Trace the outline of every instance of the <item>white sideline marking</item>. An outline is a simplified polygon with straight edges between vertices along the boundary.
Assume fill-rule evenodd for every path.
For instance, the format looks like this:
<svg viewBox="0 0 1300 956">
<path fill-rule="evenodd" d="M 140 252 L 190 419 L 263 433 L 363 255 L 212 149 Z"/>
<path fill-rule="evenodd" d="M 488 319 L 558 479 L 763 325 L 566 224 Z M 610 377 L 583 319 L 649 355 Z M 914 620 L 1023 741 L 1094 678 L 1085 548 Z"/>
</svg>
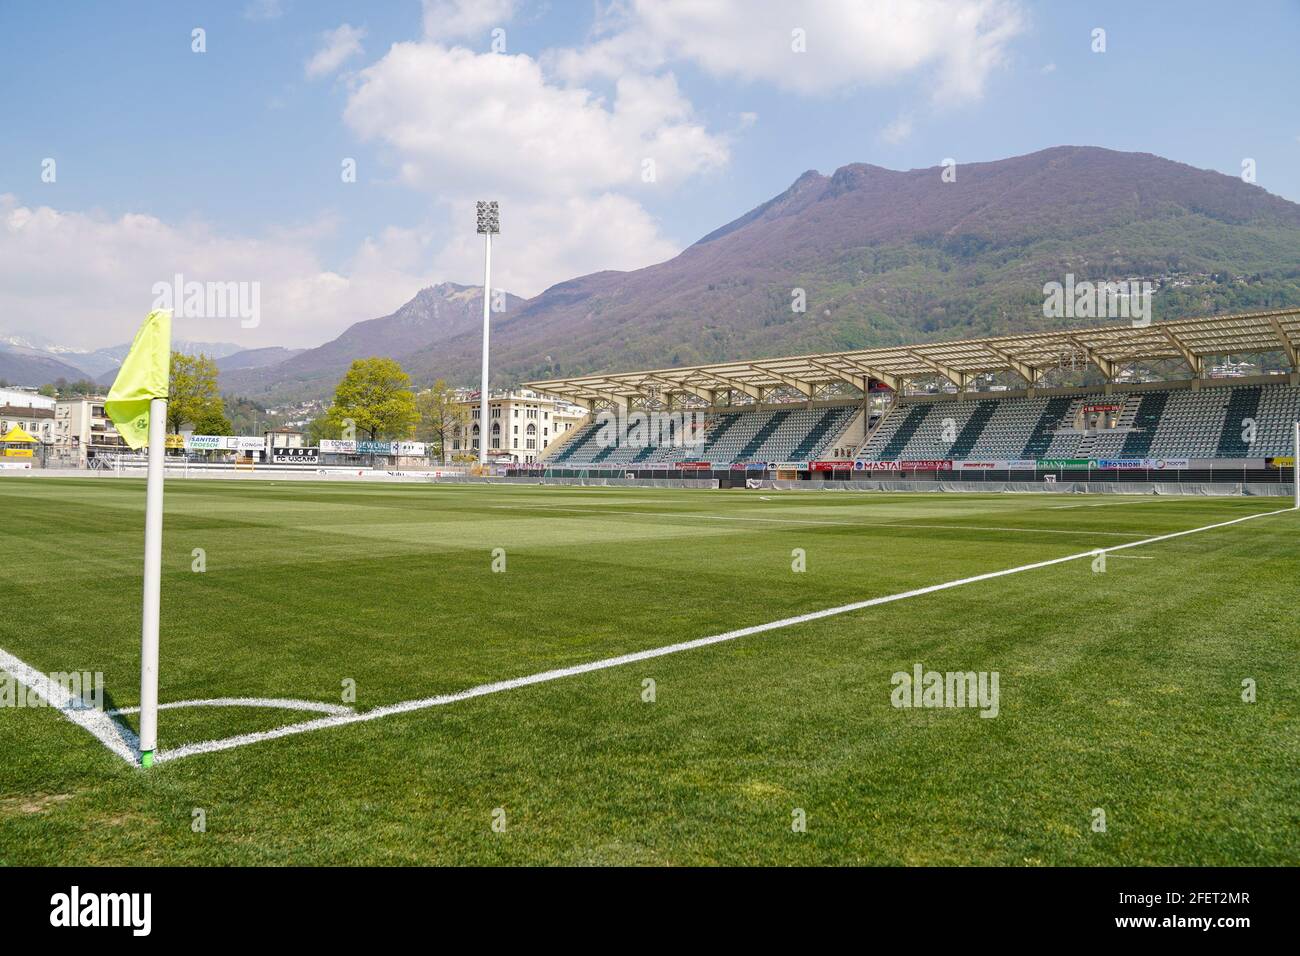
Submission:
<svg viewBox="0 0 1300 956">
<path fill-rule="evenodd" d="M 380 719 L 384 717 L 421 710 L 691 650 L 748 636 L 983 581 L 1077 560 L 1094 558 L 1097 554 L 1138 547 L 1295 510 L 1290 508 L 1245 516 L 1201 527 L 1079 553 L 861 601 L 674 644 L 478 686 L 454 693 L 407 701 L 362 712 L 330 716 L 264 731 L 186 745 L 156 753 L 155 762 L 161 762 L 230 749 L 293 735 Z"/>
<path fill-rule="evenodd" d="M 507 505 L 494 505 L 490 507 L 511 510 L 538 510 L 565 513 L 595 514 L 603 516 L 640 516 L 660 518 L 670 517 L 693 518 L 726 521 L 742 521 L 846 527 L 986 531 L 1043 534 L 1092 535 L 1134 537 L 1147 532 L 1126 532 L 1065 529 L 1023 528 L 992 526 L 927 524 L 917 524 L 902 522 L 873 522 L 833 521 L 809 519 L 720 515 L 700 514 L 689 512 L 657 512 L 619 511 L 596 508 L 565 508 L 549 506 Z"/>
<path fill-rule="evenodd" d="M 139 756 L 138 737 L 134 732 L 105 712 L 91 708 L 65 688 L 4 650 L 0 648 L 0 667 L 29 689 L 38 695 L 71 722 L 83 728 L 96 737 L 109 750 L 129 763 L 136 764 Z"/>
<path fill-rule="evenodd" d="M 243 707 L 266 708 L 320 712 L 330 714 L 341 714 L 354 712 L 353 708 L 344 705 L 297 699 L 281 698 L 239 698 L 225 697 L 220 698 L 178 701 L 160 704 L 158 709 L 163 710 L 196 707 Z M 131 715 L 140 712 L 139 706 L 134 706 L 107 711 L 108 716 Z"/>
</svg>

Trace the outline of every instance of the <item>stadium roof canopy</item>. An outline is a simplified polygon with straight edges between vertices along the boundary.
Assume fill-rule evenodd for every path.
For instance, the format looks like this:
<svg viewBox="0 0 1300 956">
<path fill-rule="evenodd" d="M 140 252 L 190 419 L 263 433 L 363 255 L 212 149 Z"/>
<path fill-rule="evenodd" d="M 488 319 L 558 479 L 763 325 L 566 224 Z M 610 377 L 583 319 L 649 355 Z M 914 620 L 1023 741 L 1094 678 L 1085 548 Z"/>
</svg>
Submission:
<svg viewBox="0 0 1300 956">
<path fill-rule="evenodd" d="M 1281 351 L 1294 373 L 1300 363 L 1300 308 L 1189 318 L 1156 323 L 1034 332 L 1024 334 L 730 362 L 710 365 L 572 377 L 525 383 L 529 389 L 566 397 L 589 407 L 600 401 L 629 405 L 633 399 L 662 400 L 673 394 L 694 395 L 711 403 L 725 391 L 741 392 L 760 402 L 773 389 L 792 389 L 810 397 L 829 384 L 846 384 L 866 393 L 876 381 L 901 392 L 906 380 L 942 376 L 963 390 L 981 373 L 1014 372 L 1032 386 L 1049 370 L 1093 364 L 1110 381 L 1125 363 L 1142 360 L 1178 359 L 1187 364 L 1191 377 L 1203 377 L 1207 357 Z"/>
</svg>

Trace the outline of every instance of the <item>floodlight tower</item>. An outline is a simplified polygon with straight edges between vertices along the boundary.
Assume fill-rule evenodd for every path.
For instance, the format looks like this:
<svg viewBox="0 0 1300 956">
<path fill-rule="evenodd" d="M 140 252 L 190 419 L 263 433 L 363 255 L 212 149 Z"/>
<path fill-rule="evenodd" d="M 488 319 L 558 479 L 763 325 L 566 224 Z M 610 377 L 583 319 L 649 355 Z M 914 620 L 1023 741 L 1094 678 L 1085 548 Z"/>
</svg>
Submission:
<svg viewBox="0 0 1300 956">
<path fill-rule="evenodd" d="M 483 338 L 481 378 L 479 465 L 484 468 L 487 464 L 488 445 L 490 429 L 489 418 L 489 345 L 491 239 L 494 234 L 499 234 L 498 201 L 477 201 L 477 232 L 485 237 L 485 265 L 483 289 Z"/>
</svg>

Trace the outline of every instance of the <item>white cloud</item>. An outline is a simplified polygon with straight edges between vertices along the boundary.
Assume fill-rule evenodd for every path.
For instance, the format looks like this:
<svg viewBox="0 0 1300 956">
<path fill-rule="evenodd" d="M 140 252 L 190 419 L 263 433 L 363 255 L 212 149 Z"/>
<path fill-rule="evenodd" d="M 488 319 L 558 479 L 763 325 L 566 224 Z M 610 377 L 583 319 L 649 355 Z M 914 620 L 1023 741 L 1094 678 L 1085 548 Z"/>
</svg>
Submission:
<svg viewBox="0 0 1300 956">
<path fill-rule="evenodd" d="M 511 20 L 518 0 L 423 0 L 423 30 L 426 38 L 437 40 L 462 39 L 471 38 L 493 27 L 500 26 Z"/>
<path fill-rule="evenodd" d="M 1049 74 L 1055 72 L 1057 68 L 1055 62 L 1049 62 L 1041 68 L 1040 72 L 1044 74 Z"/>
<path fill-rule="evenodd" d="M 493 287 L 530 297 L 557 282 L 604 269 L 629 270 L 664 260 L 681 251 L 678 245 L 660 236 L 654 219 L 635 201 L 612 192 L 589 197 L 576 196 L 563 199 L 501 199 L 501 234 L 493 238 Z M 474 232 L 473 200 L 464 200 L 450 204 L 454 238 L 433 257 L 433 274 L 468 284 L 482 284 L 483 239 Z"/>
<path fill-rule="evenodd" d="M 618 81 L 612 106 L 585 89 L 549 85 L 536 61 L 525 55 L 476 54 L 465 49 L 410 43 L 395 45 L 381 61 L 361 72 L 345 111 L 345 120 L 362 139 L 384 141 L 398 152 L 403 180 L 451 197 L 469 189 L 508 189 L 523 195 L 567 196 L 641 184 L 642 159 L 653 158 L 660 184 L 671 183 L 727 163 L 728 145 L 693 119 L 691 104 L 682 96 L 673 77 L 624 76 Z"/>
<path fill-rule="evenodd" d="M 913 121 L 911 115 L 903 114 L 893 120 L 882 129 L 880 136 L 887 144 L 898 145 L 910 137 L 913 131 Z"/>
<path fill-rule="evenodd" d="M 177 319 L 176 337 L 202 341 L 231 341 L 254 347 L 274 345 L 318 345 L 356 321 L 389 313 L 432 281 L 428 272 L 429 244 L 425 234 L 391 228 L 376 238 L 367 238 L 341 273 L 324 268 L 313 245 L 333 227 L 329 216 L 307 227 L 260 238 L 221 235 L 202 225 L 174 226 L 147 214 L 126 214 L 116 219 L 22 205 L 14 195 L 0 195 L 0 313 L 7 328 L 39 328 L 46 337 L 77 347 L 95 347 L 128 342 L 153 301 L 153 284 L 170 281 L 177 272 L 196 282 L 260 282 L 261 320 L 259 327 L 244 330 L 238 319 Z"/>
<path fill-rule="evenodd" d="M 337 28 L 322 34 L 320 48 L 306 63 L 304 69 L 307 78 L 318 78 L 335 72 L 346 60 L 363 52 L 361 41 L 366 35 L 366 30 L 344 23 Z"/>
<path fill-rule="evenodd" d="M 862 86 L 887 84 L 920 73 L 929 78 L 935 100 L 958 102 L 980 97 L 990 72 L 1005 62 L 1007 45 L 1025 27 L 1025 18 L 1012 0 L 785 0 L 637 0 L 605 38 L 583 48 L 556 52 L 551 56 L 558 74 L 579 83 L 593 76 L 615 77 L 630 69 L 653 70 L 675 60 L 689 60 L 714 75 L 764 83 L 801 94 L 824 94 Z M 802 30 L 807 52 L 794 52 L 794 30 Z"/>
<path fill-rule="evenodd" d="M 671 74 L 652 76 L 629 73 L 616 80 L 610 100 L 585 89 L 552 84 L 537 61 L 525 55 L 483 54 L 433 43 L 396 44 L 381 61 L 358 73 L 344 114 L 347 124 L 364 140 L 380 141 L 391 149 L 401 180 L 445 203 L 458 225 L 449 246 L 434 258 L 435 275 L 462 282 L 478 282 L 482 251 L 471 224 L 470 203 L 477 198 L 496 198 L 502 202 L 502 229 L 494 283 L 521 295 L 531 295 L 560 280 L 598 270 L 638 268 L 672 256 L 679 246 L 661 237 L 654 219 L 637 201 L 649 190 L 671 188 L 685 179 L 724 167 L 730 158 L 727 140 L 706 130 Z M 646 160 L 653 160 L 654 182 L 645 182 Z"/>
<path fill-rule="evenodd" d="M 176 226 L 140 213 L 111 218 L 23 205 L 14 195 L 0 195 L 0 330 L 39 329 L 44 337 L 73 347 L 97 347 L 127 342 L 154 301 L 154 283 L 171 283 L 178 272 L 189 282 L 259 282 L 261 321 L 257 328 L 243 329 L 238 318 L 176 319 L 176 337 L 199 341 L 231 341 L 253 348 L 275 345 L 314 346 L 331 339 L 354 322 L 390 313 L 424 287 L 447 278 L 470 284 L 481 283 L 482 239 L 473 231 L 473 200 L 458 201 L 449 205 L 453 239 L 439 248 L 431 240 L 432 229 L 390 228 L 363 241 L 341 270 L 325 269 L 313 247 L 336 227 L 332 216 L 259 238 L 221 235 L 202 225 Z M 504 200 L 502 234 L 494 239 L 493 286 L 529 296 L 558 281 L 600 269 L 632 269 L 673 256 L 679 248 L 659 235 L 656 222 L 639 204 L 623 196 L 607 193 L 586 197 Z"/>
</svg>

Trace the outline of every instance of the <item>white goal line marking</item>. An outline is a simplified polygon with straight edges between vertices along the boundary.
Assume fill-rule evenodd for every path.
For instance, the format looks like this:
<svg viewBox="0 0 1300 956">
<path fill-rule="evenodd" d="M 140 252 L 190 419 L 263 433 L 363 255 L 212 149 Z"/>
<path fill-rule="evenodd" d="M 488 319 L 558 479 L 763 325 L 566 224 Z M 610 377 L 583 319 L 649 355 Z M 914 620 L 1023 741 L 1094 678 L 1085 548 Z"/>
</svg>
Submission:
<svg viewBox="0 0 1300 956">
<path fill-rule="evenodd" d="M 163 762 L 231 749 L 298 734 L 376 720 L 638 662 L 682 652 L 975 583 L 1114 552 L 1152 544 L 1296 510 L 1291 508 L 1256 513 L 1214 524 L 1064 556 L 856 602 L 664 646 L 468 688 L 458 692 L 405 701 L 360 712 L 341 713 L 258 732 L 190 744 L 157 752 L 154 762 Z M 68 692 L 13 656 L 0 649 L 0 667 L 56 705 L 63 715 L 96 736 L 108 749 L 132 765 L 138 763 L 138 740 L 132 732 L 104 712 L 74 708 Z"/>
<path fill-rule="evenodd" d="M 0 667 L 70 721 L 91 733 L 109 750 L 129 763 L 137 763 L 139 758 L 139 738 L 131 729 L 103 711 L 90 707 L 64 686 L 0 648 Z"/>
</svg>

